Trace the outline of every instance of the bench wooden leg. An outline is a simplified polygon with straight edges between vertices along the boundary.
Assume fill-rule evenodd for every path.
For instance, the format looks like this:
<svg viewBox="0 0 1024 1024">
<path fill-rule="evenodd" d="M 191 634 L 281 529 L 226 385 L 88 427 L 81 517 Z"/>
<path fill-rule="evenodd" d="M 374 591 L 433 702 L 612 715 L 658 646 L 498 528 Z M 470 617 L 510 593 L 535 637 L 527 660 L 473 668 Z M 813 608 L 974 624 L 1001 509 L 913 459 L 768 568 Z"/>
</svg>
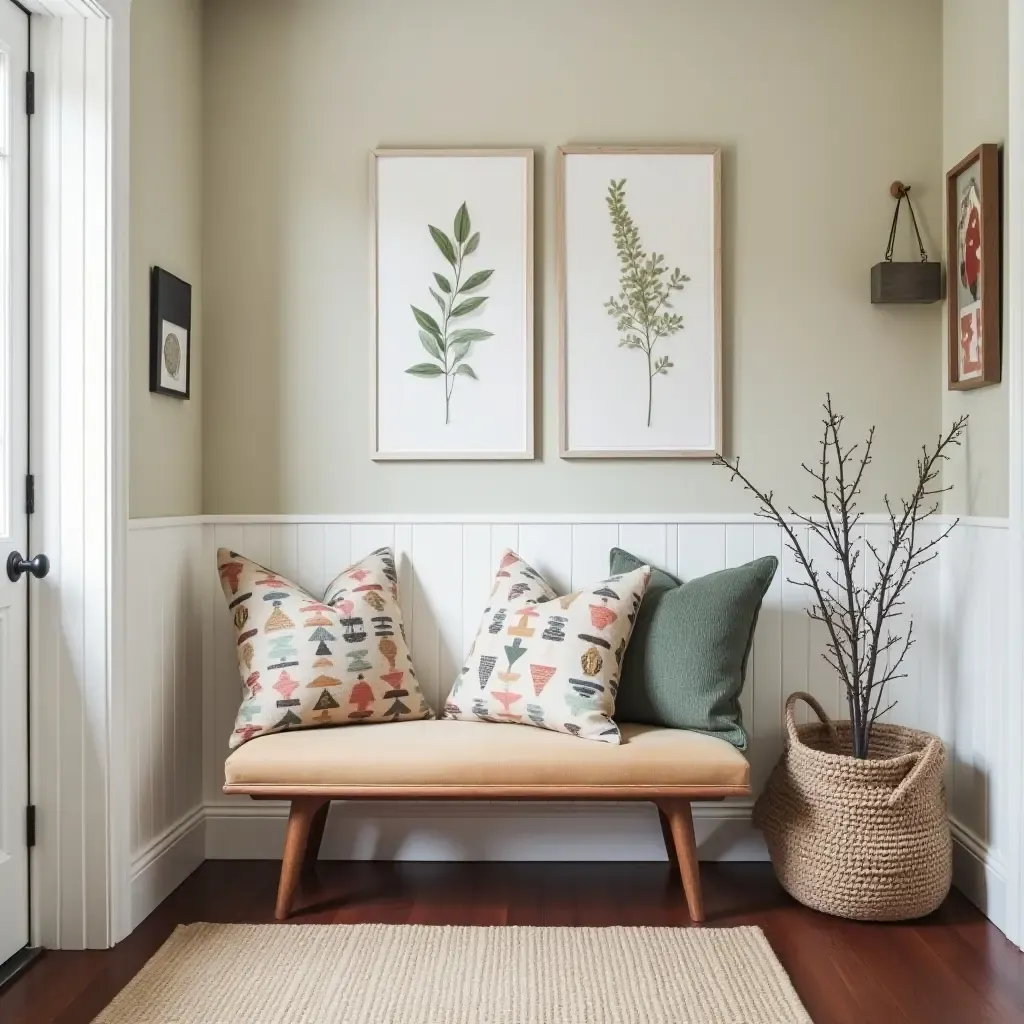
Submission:
<svg viewBox="0 0 1024 1024">
<path fill-rule="evenodd" d="M 313 816 L 310 828 L 305 857 L 303 863 L 302 871 L 305 876 L 314 875 L 317 861 L 330 808 L 330 801 L 325 801 L 321 807 L 317 809 Z"/>
<path fill-rule="evenodd" d="M 690 802 L 684 800 L 663 801 L 658 804 L 659 811 L 666 819 L 672 839 L 690 917 L 693 922 L 698 923 L 704 921 L 704 911 L 696 843 Z"/>
<path fill-rule="evenodd" d="M 289 916 L 306 857 L 314 823 L 321 810 L 329 805 L 329 801 L 315 797 L 301 797 L 292 800 L 289 816 L 275 912 L 276 920 L 284 920 Z"/>
<path fill-rule="evenodd" d="M 668 815 L 659 804 L 657 808 L 668 860 L 671 869 L 678 873 L 680 869 L 679 861 L 676 855 L 675 844 Z"/>
</svg>

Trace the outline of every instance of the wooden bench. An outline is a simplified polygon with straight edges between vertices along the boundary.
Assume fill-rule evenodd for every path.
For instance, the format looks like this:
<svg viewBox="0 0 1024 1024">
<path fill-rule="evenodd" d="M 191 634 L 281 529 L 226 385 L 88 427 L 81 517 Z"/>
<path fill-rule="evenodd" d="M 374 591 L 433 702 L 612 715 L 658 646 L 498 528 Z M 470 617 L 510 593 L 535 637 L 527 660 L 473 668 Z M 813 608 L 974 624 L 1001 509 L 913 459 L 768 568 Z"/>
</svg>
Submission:
<svg viewBox="0 0 1024 1024">
<path fill-rule="evenodd" d="M 315 865 L 331 800 L 564 800 L 649 801 L 657 806 L 670 859 L 678 865 L 691 919 L 699 923 L 704 915 L 690 802 L 749 795 L 749 764 L 739 750 L 723 740 L 687 731 L 640 725 L 622 725 L 622 744 L 611 745 L 536 728 L 441 719 L 421 721 L 287 731 L 253 739 L 235 750 L 226 760 L 224 793 L 291 801 L 275 915 L 281 921 L 290 915 L 301 876 Z"/>
</svg>

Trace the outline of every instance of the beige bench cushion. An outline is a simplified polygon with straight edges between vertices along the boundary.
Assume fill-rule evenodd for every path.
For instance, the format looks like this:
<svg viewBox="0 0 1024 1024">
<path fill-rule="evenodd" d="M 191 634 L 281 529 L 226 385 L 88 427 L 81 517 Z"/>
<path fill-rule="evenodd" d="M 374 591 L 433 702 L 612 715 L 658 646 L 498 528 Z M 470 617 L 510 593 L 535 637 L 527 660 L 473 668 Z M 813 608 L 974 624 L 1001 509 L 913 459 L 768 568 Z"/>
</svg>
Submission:
<svg viewBox="0 0 1024 1024">
<path fill-rule="evenodd" d="M 693 732 L 643 725 L 623 724 L 621 745 L 589 742 L 559 733 L 520 726 L 443 719 L 289 731 L 256 738 L 236 749 L 225 762 L 226 791 L 288 794 L 288 790 L 376 790 L 389 787 L 420 789 L 552 788 L 566 787 L 730 788 L 744 790 L 749 785 L 749 765 L 742 753 L 726 741 Z"/>
</svg>

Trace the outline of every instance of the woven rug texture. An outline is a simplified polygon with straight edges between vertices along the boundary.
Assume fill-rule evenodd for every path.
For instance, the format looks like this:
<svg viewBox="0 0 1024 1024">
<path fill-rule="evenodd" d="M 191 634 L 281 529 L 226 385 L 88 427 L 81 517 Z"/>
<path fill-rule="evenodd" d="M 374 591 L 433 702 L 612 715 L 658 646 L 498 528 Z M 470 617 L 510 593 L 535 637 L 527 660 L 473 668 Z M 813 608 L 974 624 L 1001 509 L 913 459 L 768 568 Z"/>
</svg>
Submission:
<svg viewBox="0 0 1024 1024">
<path fill-rule="evenodd" d="M 179 927 L 94 1024 L 812 1024 L 760 928 L 526 927 L 447 927 L 416 925 L 245 925 L 195 924 Z"/>
</svg>

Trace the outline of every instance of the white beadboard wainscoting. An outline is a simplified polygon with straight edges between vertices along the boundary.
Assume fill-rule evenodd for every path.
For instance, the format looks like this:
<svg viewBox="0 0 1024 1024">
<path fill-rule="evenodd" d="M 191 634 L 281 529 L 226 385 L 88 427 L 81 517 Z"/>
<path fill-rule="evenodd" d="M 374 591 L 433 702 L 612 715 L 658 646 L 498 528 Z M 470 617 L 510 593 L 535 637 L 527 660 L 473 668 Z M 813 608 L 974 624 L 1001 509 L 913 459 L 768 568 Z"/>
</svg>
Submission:
<svg viewBox="0 0 1024 1024">
<path fill-rule="evenodd" d="M 1022 628 L 1009 620 L 1010 529 L 1008 520 L 965 520 L 952 532 L 939 559 L 941 571 L 941 674 L 934 682 L 934 705 L 939 712 L 934 726 L 922 725 L 939 733 L 948 745 L 950 756 L 947 784 L 954 835 L 954 877 L 957 884 L 1005 933 L 1009 923 L 1009 877 L 1016 855 L 1014 833 L 1019 804 L 1018 760 L 1014 753 L 1021 741 L 1020 724 L 1007 712 L 1015 705 L 1008 698 L 1010 686 L 1020 686 L 1020 679 L 1009 674 L 1009 630 Z"/>
<path fill-rule="evenodd" d="M 183 520 L 154 529 L 129 529 L 128 560 L 126 691 L 128 695 L 128 762 L 131 775 L 131 928 L 136 926 L 205 859 L 205 812 L 203 798 L 203 626 L 210 567 L 205 563 L 204 528 L 201 521 Z"/>
<path fill-rule="evenodd" d="M 762 607 L 742 701 L 755 786 L 760 787 L 783 747 L 783 701 L 792 690 L 809 690 L 832 715 L 843 717 L 845 705 L 838 680 L 821 658 L 822 633 L 806 616 L 807 591 L 786 581 L 796 570 L 779 529 L 750 515 L 668 517 L 394 517 L 240 516 L 132 521 L 130 534 L 129 661 L 133 700 L 133 920 L 137 922 L 204 857 L 278 858 L 282 848 L 286 805 L 221 794 L 222 766 L 241 691 L 231 623 L 214 566 L 217 547 L 231 547 L 318 592 L 344 567 L 380 545 L 395 548 L 405 620 L 418 677 L 433 706 L 439 707 L 475 633 L 501 551 L 513 547 L 556 585 L 568 590 L 606 575 L 609 549 L 617 544 L 686 579 L 773 553 L 782 564 Z M 888 719 L 937 732 L 950 743 L 949 800 L 957 842 L 957 882 L 998 923 L 1005 896 L 1011 798 L 1009 779 L 1012 723 L 1001 713 L 1005 676 L 1008 521 L 973 519 L 962 521 L 937 560 L 922 570 L 909 595 L 917 642 L 907 661 L 908 678 L 892 684 L 899 703 Z M 655 811 L 646 805 L 418 804 L 382 803 L 335 808 L 324 841 L 324 857 L 357 859 L 568 860 L 651 860 L 666 856 Z M 761 836 L 750 826 L 750 800 L 695 806 L 701 859 L 759 859 L 767 856 Z M 887 524 L 877 516 L 865 521 L 862 533 L 884 542 Z"/>
</svg>

